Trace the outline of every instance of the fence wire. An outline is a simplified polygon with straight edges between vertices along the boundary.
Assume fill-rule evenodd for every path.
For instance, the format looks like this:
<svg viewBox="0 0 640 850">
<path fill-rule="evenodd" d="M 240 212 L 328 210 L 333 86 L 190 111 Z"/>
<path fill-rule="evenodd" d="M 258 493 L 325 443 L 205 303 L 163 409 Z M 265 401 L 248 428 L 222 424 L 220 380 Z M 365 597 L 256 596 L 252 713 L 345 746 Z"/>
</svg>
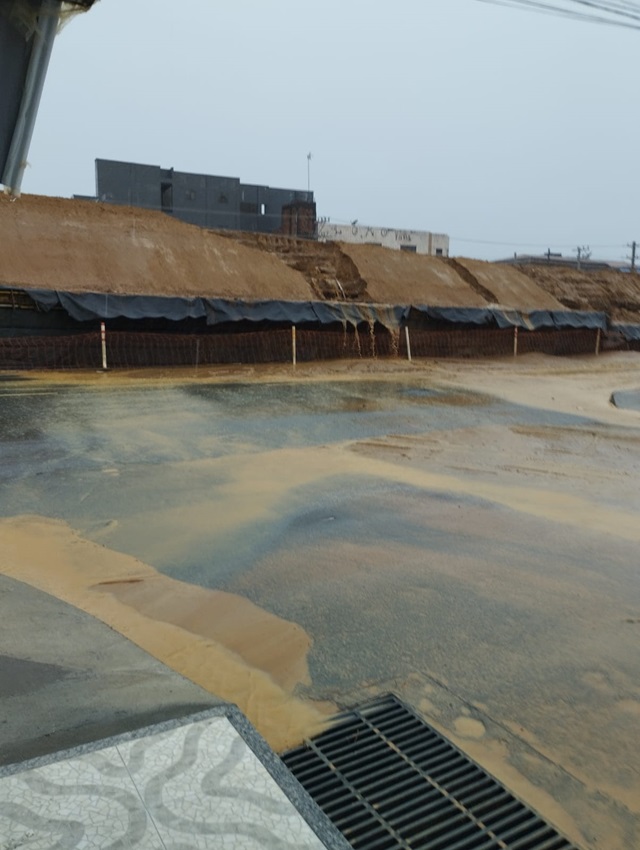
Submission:
<svg viewBox="0 0 640 850">
<path fill-rule="evenodd" d="M 109 369 L 176 366 L 195 367 L 200 365 L 280 363 L 292 362 L 294 355 L 294 337 L 290 328 L 239 333 L 180 334 L 170 333 L 106 332 L 106 358 Z M 68 335 L 0 338 L 0 370 L 50 369 L 55 370 L 102 368 L 101 336 L 99 332 Z M 295 335 L 295 355 L 297 362 L 348 359 L 397 358 L 408 359 L 406 331 L 391 332 L 378 326 L 365 329 L 348 326 L 342 331 L 298 329 Z M 411 329 L 409 337 L 412 358 L 475 358 L 514 355 L 514 329 L 480 328 L 428 329 Z M 537 352 L 562 356 L 595 353 L 598 331 L 587 329 L 524 331 L 520 329 L 517 336 L 517 354 Z"/>
</svg>

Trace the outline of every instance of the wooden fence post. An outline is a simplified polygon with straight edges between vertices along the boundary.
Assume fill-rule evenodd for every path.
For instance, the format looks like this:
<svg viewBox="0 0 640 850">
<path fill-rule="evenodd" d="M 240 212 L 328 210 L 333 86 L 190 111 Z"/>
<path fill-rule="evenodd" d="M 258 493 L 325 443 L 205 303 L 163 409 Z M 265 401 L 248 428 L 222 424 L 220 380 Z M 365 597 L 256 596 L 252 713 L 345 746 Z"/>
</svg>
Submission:
<svg viewBox="0 0 640 850">
<path fill-rule="evenodd" d="M 405 324 L 405 335 L 407 351 L 407 357 L 409 362 L 412 362 L 412 357 L 410 339 L 409 328 Z"/>
<path fill-rule="evenodd" d="M 107 372 L 107 364 L 106 341 L 106 332 L 105 323 L 103 320 L 101 323 L 101 340 L 102 362 L 102 369 Z"/>
</svg>

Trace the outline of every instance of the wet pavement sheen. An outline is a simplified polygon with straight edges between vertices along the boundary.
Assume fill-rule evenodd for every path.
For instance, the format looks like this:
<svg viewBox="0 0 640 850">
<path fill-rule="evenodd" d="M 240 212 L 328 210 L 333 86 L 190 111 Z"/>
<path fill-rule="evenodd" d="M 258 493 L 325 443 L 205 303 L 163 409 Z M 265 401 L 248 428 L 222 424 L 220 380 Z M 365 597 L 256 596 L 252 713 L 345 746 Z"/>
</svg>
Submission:
<svg viewBox="0 0 640 850">
<path fill-rule="evenodd" d="M 617 432 L 581 417 L 555 414 L 418 383 L 334 382 L 307 384 L 200 385 L 102 389 L 9 382 L 0 385 L 0 513 L 5 516 L 29 513 L 64 519 L 86 537 L 139 558 L 175 578 L 244 595 L 267 610 L 300 624 L 312 636 L 310 696 L 346 704 L 387 689 L 398 691 L 444 730 L 475 729 L 466 739 L 473 756 L 495 771 L 515 769 L 524 780 L 520 794 L 538 791 L 559 803 L 581 827 L 584 846 L 606 847 L 615 820 L 614 848 L 640 837 L 640 806 L 631 802 L 640 785 L 640 763 L 630 744 L 637 739 L 640 719 L 640 583 L 637 576 L 637 544 L 603 532 L 564 524 L 561 508 L 554 520 L 517 511 L 486 498 L 346 471 L 279 490 L 267 508 L 256 509 L 247 459 L 260 469 L 271 452 L 299 448 L 301 465 L 326 447 L 354 443 L 391 460 L 476 481 L 519 481 L 536 492 L 541 479 L 520 470 L 508 472 L 500 441 L 519 427 L 531 432 L 523 437 L 548 464 L 550 486 L 580 491 L 581 483 L 553 478 L 555 463 L 565 457 L 564 439 L 579 441 L 597 433 L 599 457 L 589 461 L 607 471 L 638 446 L 619 445 Z M 605 483 L 591 496 L 614 505 L 617 488 Z M 465 446 L 471 432 L 485 434 L 486 448 Z M 505 461 L 505 470 L 481 462 L 482 451 Z M 440 455 L 452 443 L 460 444 L 459 454 Z"/>
</svg>

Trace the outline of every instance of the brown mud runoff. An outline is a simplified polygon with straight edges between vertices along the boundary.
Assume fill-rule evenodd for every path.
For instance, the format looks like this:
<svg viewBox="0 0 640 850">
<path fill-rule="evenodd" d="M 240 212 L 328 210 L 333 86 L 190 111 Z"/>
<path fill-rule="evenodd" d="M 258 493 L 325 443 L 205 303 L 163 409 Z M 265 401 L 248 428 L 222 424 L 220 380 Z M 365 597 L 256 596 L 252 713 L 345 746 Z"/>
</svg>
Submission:
<svg viewBox="0 0 640 850">
<path fill-rule="evenodd" d="M 125 521 L 141 531 L 140 557 L 149 564 L 165 545 L 175 546 L 175 563 L 188 543 L 212 525 L 242 535 L 257 520 L 278 519 L 282 505 L 301 488 L 344 475 L 389 481 L 446 498 L 430 502 L 429 522 L 441 533 L 467 527 L 491 551 L 492 539 L 519 547 L 552 537 L 549 548 L 566 551 L 555 542 L 590 534 L 597 553 L 587 573 L 549 557 L 549 571 L 515 572 L 511 563 L 479 565 L 477 551 L 468 559 L 431 555 L 426 583 L 423 551 L 390 545 L 322 546 L 314 553 L 309 545 L 265 556 L 245 582 L 228 587 L 287 619 L 302 623 L 316 641 L 310 687 L 301 648 L 284 660 L 251 658 L 240 634 L 231 653 L 232 633 L 208 632 L 207 606 L 192 620 L 207 592 L 184 585 L 186 597 L 167 613 L 163 577 L 129 557 L 127 569 L 112 569 L 122 556 L 81 540 L 64 525 L 35 518 L 19 518 L 0 523 L 0 539 L 15 546 L 14 575 L 93 613 L 175 669 L 241 706 L 277 749 L 308 735 L 324 719 L 320 710 L 290 696 L 296 681 L 311 695 L 351 704 L 393 689 L 426 715 L 429 721 L 581 846 L 623 850 L 639 846 L 640 826 L 638 757 L 633 747 L 640 710 L 636 654 L 640 604 L 634 582 L 611 584 L 620 569 L 634 565 L 624 548 L 640 540 L 637 482 L 640 419 L 637 412 L 616 410 L 609 403 L 612 390 L 637 387 L 637 354 L 562 360 L 535 355 L 512 361 L 337 364 L 299 367 L 296 376 L 308 381 L 424 377 L 454 392 L 481 391 L 527 406 L 594 417 L 593 427 L 574 429 L 550 425 L 478 426 L 470 415 L 468 427 L 416 435 L 403 433 L 400 420 L 385 437 L 311 448 L 268 451 L 191 461 L 178 465 L 186 474 L 203 468 L 220 474 L 221 485 L 193 503 L 133 515 Z M 403 616 L 397 646 L 400 661 L 410 639 L 424 648 L 421 664 L 385 678 L 365 677 L 356 660 L 346 672 L 343 690 L 316 688 L 316 658 L 323 640 L 299 612 L 314 607 L 322 617 L 340 602 L 350 622 L 362 619 L 363 593 L 372 620 L 381 606 L 389 617 L 389 589 L 403 580 L 406 605 L 420 606 L 419 589 L 432 616 L 433 584 L 461 591 L 440 594 L 443 625 L 426 639 L 418 633 L 429 618 Z M 469 613 L 482 619 L 485 604 L 502 601 L 517 639 L 505 645 L 505 668 L 485 672 L 486 657 L 479 658 L 475 678 L 456 674 L 452 664 L 466 658 L 466 646 L 489 658 L 469 627 L 467 645 L 460 645 L 469 618 L 452 609 L 452 600 L 469 599 Z M 105 387 L 141 383 L 158 386 L 185 381 L 185 372 L 167 370 L 157 374 L 66 375 L 63 381 Z M 206 380 L 290 382 L 291 369 L 271 367 L 209 370 Z M 555 677 L 538 676 L 541 687 L 527 687 L 528 665 L 538 659 L 545 674 L 552 637 L 564 656 Z M 72 581 L 50 575 L 62 549 L 66 560 L 74 547 L 82 552 Z M 362 629 L 362 642 L 388 638 L 383 619 L 378 619 L 375 630 Z M 295 579 L 301 603 L 285 610 L 269 601 L 291 597 Z M 554 625 L 549 638 L 539 628 L 536 648 L 526 623 Z M 500 507 L 488 517 L 489 507 L 464 505 L 465 497 Z M 413 499 L 416 526 L 426 514 L 419 499 Z M 52 375 L 32 381 L 35 388 L 61 382 Z M 99 539 L 119 549 L 110 525 Z M 42 554 L 30 555 L 31 538 L 39 534 Z M 305 571 L 318 579 L 315 591 L 306 582 Z M 325 607 L 318 595 L 324 587 L 331 598 Z M 442 644 L 441 658 L 434 658 L 436 640 Z"/>
<path fill-rule="evenodd" d="M 321 707 L 292 696 L 295 685 L 309 682 L 306 658 L 311 640 L 300 627 L 269 614 L 241 597 L 191 586 L 164 576 L 142 562 L 84 540 L 62 522 L 41 517 L 27 516 L 0 520 L 1 572 L 91 613 L 174 670 L 219 697 L 239 706 L 275 750 L 283 750 L 318 732 L 326 722 L 327 703 Z"/>
</svg>

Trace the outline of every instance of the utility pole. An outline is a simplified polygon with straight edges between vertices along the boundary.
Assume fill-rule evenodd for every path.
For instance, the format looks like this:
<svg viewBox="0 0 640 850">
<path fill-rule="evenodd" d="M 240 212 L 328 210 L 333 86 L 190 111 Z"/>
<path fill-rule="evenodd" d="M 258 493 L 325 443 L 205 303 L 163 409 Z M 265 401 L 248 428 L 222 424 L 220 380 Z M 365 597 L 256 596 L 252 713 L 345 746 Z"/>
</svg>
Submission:
<svg viewBox="0 0 640 850">
<path fill-rule="evenodd" d="M 637 245 L 636 241 L 634 241 L 628 245 L 632 250 L 631 257 L 629 258 L 631 261 L 631 272 L 634 273 L 636 269 L 636 255 Z"/>
<path fill-rule="evenodd" d="M 307 155 L 307 161 L 308 183 L 308 192 L 310 192 L 310 168 L 312 156 L 312 155 L 310 151 Z"/>
<path fill-rule="evenodd" d="M 588 261 L 591 257 L 591 250 L 589 246 L 579 246 L 576 248 L 577 256 L 577 269 L 581 271 L 581 261 L 583 260 Z"/>
</svg>

